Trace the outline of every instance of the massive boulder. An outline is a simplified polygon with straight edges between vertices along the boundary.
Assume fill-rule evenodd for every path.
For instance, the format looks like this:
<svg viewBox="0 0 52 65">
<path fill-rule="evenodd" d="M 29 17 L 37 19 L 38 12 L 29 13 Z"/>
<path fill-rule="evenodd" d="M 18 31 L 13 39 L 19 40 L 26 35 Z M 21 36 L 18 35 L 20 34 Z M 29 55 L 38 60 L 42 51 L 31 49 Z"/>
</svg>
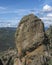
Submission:
<svg viewBox="0 0 52 65">
<path fill-rule="evenodd" d="M 48 65 L 49 57 L 49 55 L 47 47 L 48 41 L 47 43 L 48 40 L 46 34 L 45 35 L 44 25 L 41 19 L 40 19 L 36 16 L 32 14 L 28 15 L 27 15 L 22 18 L 19 24 L 15 35 L 16 45 L 18 52 L 18 62 L 19 60 L 18 65 L 47 65 Z M 14 63 L 14 65 L 15 65 L 15 62 L 17 62 L 17 59 Z M 20 61 L 20 64 L 19 63 Z"/>
<path fill-rule="evenodd" d="M 31 51 L 38 47 L 39 45 L 44 44 L 45 35 L 44 34 L 45 30 L 44 32 L 44 25 L 41 19 L 40 19 L 36 16 L 32 14 L 28 15 L 27 15 L 22 18 L 19 24 L 15 35 L 16 45 L 19 55 L 22 55 L 23 51 L 25 54 L 27 50 L 30 51 Z"/>
</svg>

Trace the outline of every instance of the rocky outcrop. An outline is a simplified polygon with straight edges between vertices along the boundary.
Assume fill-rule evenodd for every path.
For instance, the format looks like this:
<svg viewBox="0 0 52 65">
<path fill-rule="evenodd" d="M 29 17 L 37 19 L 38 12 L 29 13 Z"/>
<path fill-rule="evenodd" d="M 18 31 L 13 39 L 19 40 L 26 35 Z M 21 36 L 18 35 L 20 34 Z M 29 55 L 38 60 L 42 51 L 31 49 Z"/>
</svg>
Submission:
<svg viewBox="0 0 52 65">
<path fill-rule="evenodd" d="M 8 50 L 8 51 L 1 54 L 0 55 L 1 56 L 0 59 L 0 64 L 3 65 L 47 65 L 50 63 L 48 63 L 50 59 L 50 55 L 48 51 L 49 51 L 48 48 L 48 44 L 49 46 L 48 42 L 48 38 L 45 33 L 44 26 L 44 25 L 41 19 L 40 19 L 36 16 L 32 14 L 25 16 L 21 19 L 21 20 L 16 31 L 15 35 L 16 49 L 18 50 Z M 2 55 L 3 54 L 5 55 Z"/>
<path fill-rule="evenodd" d="M 16 47 L 17 47 L 19 53 L 21 53 L 21 51 L 26 51 L 26 50 L 29 50 L 30 51 L 36 48 L 36 47 L 38 47 L 39 45 L 43 44 L 43 41 L 44 41 L 44 25 L 43 22 L 41 21 L 41 19 L 38 18 L 37 16 L 35 16 L 32 14 L 26 16 L 21 19 L 20 23 L 17 29 L 15 37 L 16 38 Z M 20 51 L 20 50 L 22 50 Z M 20 51 L 20 52 L 19 51 Z"/>
<path fill-rule="evenodd" d="M 17 58 L 17 53 L 16 49 L 14 49 L 10 50 L 12 49 L 5 51 L 1 53 L 0 54 L 0 65 L 13 65 L 14 63 L 15 58 Z"/>
<path fill-rule="evenodd" d="M 16 45 L 18 52 L 18 56 L 21 61 L 24 65 L 45 65 L 49 63 L 47 63 L 49 59 L 48 55 L 49 56 L 47 48 L 47 40 L 48 42 L 47 37 L 45 33 L 44 26 L 44 25 L 41 19 L 40 19 L 36 16 L 32 14 L 29 15 L 25 16 L 21 19 L 21 20 L 19 24 L 15 35 Z"/>
<path fill-rule="evenodd" d="M 49 47 L 49 52 L 51 55 L 52 57 L 52 26 L 50 26 L 46 31 L 46 35 L 48 36 L 50 44 Z"/>
</svg>

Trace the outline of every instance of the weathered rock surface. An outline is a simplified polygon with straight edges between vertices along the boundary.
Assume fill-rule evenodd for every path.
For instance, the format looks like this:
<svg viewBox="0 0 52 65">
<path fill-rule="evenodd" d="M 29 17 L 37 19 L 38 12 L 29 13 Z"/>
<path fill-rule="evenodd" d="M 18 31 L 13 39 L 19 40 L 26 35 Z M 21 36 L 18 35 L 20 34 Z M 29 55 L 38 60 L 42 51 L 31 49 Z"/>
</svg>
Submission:
<svg viewBox="0 0 52 65">
<path fill-rule="evenodd" d="M 46 31 L 46 33 L 49 39 L 51 47 L 52 47 L 52 26 L 50 26 Z"/>
<path fill-rule="evenodd" d="M 50 26 L 46 31 L 46 33 L 49 39 L 50 44 L 49 47 L 49 51 L 51 54 L 52 57 L 52 26 Z"/>
<path fill-rule="evenodd" d="M 48 51 L 46 45 L 47 47 L 47 41 L 48 43 L 47 38 L 47 36 L 45 34 L 44 25 L 41 19 L 40 19 L 36 16 L 32 14 L 29 15 L 25 16 L 21 19 L 21 20 L 18 27 L 15 35 L 16 45 L 18 52 L 18 56 L 20 60 L 21 58 L 22 65 L 47 65 L 48 64 L 49 56 Z"/>
<path fill-rule="evenodd" d="M 22 18 L 16 32 L 15 39 L 16 37 L 16 46 L 18 50 L 19 54 L 22 50 L 23 51 L 29 50 L 30 51 L 34 49 L 40 45 L 43 44 L 44 38 L 45 38 L 44 35 L 44 25 L 42 21 L 41 22 L 41 18 L 40 20 L 37 16 L 32 15 L 34 14 L 29 14 L 31 15 L 28 15 Z M 20 52 L 20 50 L 21 50 L 21 51 Z"/>
<path fill-rule="evenodd" d="M 13 49 L 11 50 L 10 50 L 0 53 L 0 65 L 13 65 L 14 63 L 15 58 L 17 58 L 17 51 Z"/>
</svg>

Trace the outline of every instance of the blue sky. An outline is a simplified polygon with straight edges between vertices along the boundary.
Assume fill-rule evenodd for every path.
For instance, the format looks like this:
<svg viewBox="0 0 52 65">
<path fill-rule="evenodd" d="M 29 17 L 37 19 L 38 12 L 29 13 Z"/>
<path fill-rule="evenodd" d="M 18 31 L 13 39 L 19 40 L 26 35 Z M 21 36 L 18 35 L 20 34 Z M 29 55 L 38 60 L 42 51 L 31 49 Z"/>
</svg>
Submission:
<svg viewBox="0 0 52 65">
<path fill-rule="evenodd" d="M 17 26 L 19 23 L 21 18 L 25 15 L 32 13 L 36 15 L 40 18 L 41 18 L 45 25 L 45 27 L 50 27 L 48 26 L 52 25 L 52 0 L 0 0 L 0 27 L 17 27 Z"/>
</svg>

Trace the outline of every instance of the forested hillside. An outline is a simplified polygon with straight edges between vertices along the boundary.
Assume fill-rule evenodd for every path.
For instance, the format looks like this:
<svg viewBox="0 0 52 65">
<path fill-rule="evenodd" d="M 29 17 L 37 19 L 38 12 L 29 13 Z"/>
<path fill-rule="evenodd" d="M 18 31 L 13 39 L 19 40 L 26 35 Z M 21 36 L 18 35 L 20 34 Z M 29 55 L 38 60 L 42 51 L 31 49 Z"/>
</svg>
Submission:
<svg viewBox="0 0 52 65">
<path fill-rule="evenodd" d="M 6 50 L 10 48 L 14 48 L 15 46 L 14 42 L 15 43 L 14 35 L 15 37 L 15 32 L 16 28 L 13 28 L 9 27 L 11 28 L 7 27 L 5 28 L 0 28 L 0 51 L 2 51 Z"/>
</svg>

